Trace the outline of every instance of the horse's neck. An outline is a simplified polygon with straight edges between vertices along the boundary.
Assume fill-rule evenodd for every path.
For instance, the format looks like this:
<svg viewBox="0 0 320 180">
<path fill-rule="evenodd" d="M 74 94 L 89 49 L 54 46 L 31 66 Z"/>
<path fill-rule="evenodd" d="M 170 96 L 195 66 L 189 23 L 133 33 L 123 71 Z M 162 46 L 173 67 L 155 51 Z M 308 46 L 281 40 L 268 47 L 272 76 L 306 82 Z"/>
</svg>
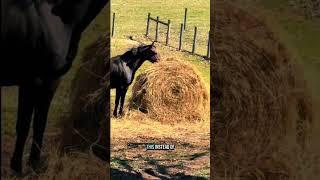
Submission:
<svg viewBox="0 0 320 180">
<path fill-rule="evenodd" d="M 135 73 L 137 71 L 146 60 L 145 59 L 137 58 L 132 64 L 132 69 Z"/>
<path fill-rule="evenodd" d="M 144 59 L 140 58 L 140 56 L 135 53 L 131 52 L 133 51 L 129 51 L 127 52 L 121 56 L 122 61 L 125 63 L 127 68 L 129 68 L 130 69 L 126 72 L 131 74 L 128 74 L 129 80 L 131 83 L 134 78 L 136 72 L 141 66 L 145 61 Z"/>
</svg>

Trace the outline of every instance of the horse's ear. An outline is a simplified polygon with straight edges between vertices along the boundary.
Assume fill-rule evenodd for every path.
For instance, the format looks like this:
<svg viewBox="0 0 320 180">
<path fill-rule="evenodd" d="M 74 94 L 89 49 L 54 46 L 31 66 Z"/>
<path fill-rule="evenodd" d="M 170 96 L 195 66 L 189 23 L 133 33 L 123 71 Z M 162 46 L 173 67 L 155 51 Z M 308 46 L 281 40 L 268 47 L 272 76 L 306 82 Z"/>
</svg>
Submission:
<svg viewBox="0 0 320 180">
<path fill-rule="evenodd" d="M 154 46 L 155 41 L 153 41 L 151 45 L 152 46 Z"/>
</svg>

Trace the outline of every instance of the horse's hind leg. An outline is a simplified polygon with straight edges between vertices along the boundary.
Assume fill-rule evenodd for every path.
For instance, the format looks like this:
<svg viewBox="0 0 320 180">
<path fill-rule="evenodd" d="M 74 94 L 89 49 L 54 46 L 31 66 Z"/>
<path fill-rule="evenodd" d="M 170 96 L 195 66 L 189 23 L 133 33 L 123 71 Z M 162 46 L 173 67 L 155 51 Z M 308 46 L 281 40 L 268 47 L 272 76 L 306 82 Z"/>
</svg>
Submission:
<svg viewBox="0 0 320 180">
<path fill-rule="evenodd" d="M 122 89 L 118 88 L 117 87 L 116 92 L 115 106 L 113 114 L 116 118 L 117 116 L 117 112 L 120 99 L 121 94 L 121 90 Z"/>
<path fill-rule="evenodd" d="M 47 118 L 50 105 L 58 83 L 50 83 L 37 87 L 36 93 L 37 91 L 37 97 L 35 103 L 35 108 L 33 124 L 33 139 L 30 156 L 29 159 L 29 163 L 33 168 L 37 168 L 38 163 L 39 163 L 42 145 L 43 137 L 47 121 Z"/>
<path fill-rule="evenodd" d="M 12 159 L 11 160 L 11 168 L 18 173 L 21 173 L 22 169 L 22 160 L 23 152 L 26 140 L 29 132 L 32 113 L 33 113 L 34 105 L 34 91 L 32 87 L 30 86 L 20 86 L 19 89 L 18 111 L 18 115 L 16 127 L 16 131 L 17 137 L 16 141 L 15 148 Z"/>
<path fill-rule="evenodd" d="M 125 98 L 127 91 L 128 88 L 126 87 L 127 88 L 123 88 L 121 91 L 121 95 L 120 108 L 119 113 L 122 117 L 123 113 L 123 108 L 124 106 Z"/>
</svg>

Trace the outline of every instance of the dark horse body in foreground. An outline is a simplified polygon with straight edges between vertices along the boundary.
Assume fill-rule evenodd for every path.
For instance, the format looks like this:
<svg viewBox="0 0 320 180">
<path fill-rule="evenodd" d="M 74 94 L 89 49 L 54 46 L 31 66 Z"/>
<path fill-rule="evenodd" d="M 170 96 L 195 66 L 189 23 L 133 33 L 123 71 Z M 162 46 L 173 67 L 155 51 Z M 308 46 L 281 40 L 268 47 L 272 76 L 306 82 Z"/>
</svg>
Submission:
<svg viewBox="0 0 320 180">
<path fill-rule="evenodd" d="M 33 124 L 33 140 L 29 159 L 29 163 L 32 167 L 36 167 L 39 162 L 43 136 L 47 120 L 47 116 L 51 101 L 59 82 L 59 78 L 68 71 L 77 53 L 78 46 L 82 33 L 90 23 L 102 9 L 107 4 L 108 0 L 12 0 L 1 0 L 1 26 L 2 56 L 0 60 L 0 86 L 19 86 L 18 117 L 16 127 L 17 136 L 14 153 L 11 159 L 11 168 L 20 174 L 22 170 L 22 160 L 24 147 L 29 131 L 32 115 L 34 115 Z"/>
<path fill-rule="evenodd" d="M 114 57 L 112 63 L 111 61 L 111 66 L 110 87 L 116 89 L 116 93 L 115 106 L 113 114 L 116 118 L 118 114 L 117 112 L 119 103 L 120 100 L 120 107 L 119 114 L 122 115 L 123 113 L 123 107 L 125 99 L 125 96 L 129 86 L 133 82 L 134 78 L 136 72 L 143 63 L 148 60 L 153 63 L 158 61 L 160 57 L 155 48 L 154 43 L 150 45 L 141 46 L 137 48 L 133 48 L 122 55 Z"/>
</svg>

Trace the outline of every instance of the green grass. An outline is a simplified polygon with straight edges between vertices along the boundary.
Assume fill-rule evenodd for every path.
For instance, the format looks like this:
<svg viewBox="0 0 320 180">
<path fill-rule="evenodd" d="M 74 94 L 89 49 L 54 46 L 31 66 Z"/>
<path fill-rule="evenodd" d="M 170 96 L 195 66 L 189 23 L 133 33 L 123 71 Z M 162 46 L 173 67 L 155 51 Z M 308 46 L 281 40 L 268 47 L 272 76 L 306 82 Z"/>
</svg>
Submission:
<svg viewBox="0 0 320 180">
<path fill-rule="evenodd" d="M 197 44 L 196 52 L 202 55 L 206 55 L 206 50 L 209 28 L 210 13 L 209 4 L 209 0 L 194 1 L 190 0 L 182 0 L 184 1 L 169 0 L 165 1 L 157 0 L 148 1 L 150 0 L 135 1 L 127 0 L 113 0 L 111 11 L 116 13 L 115 38 L 124 38 L 128 36 L 141 36 L 145 35 L 146 29 L 147 14 L 150 12 L 152 17 L 159 16 L 160 20 L 167 22 L 169 18 L 172 24 L 170 45 L 174 47 L 178 47 L 179 34 L 180 30 L 180 24 L 183 23 L 184 15 L 184 8 L 188 8 L 188 14 L 186 31 L 184 35 L 183 43 L 183 47 L 187 50 L 191 51 L 194 28 L 196 26 L 198 27 Z M 166 29 L 164 25 L 160 25 L 160 42 L 165 42 L 165 37 Z M 155 23 L 152 21 L 150 28 L 150 36 L 153 40 L 155 36 Z"/>
</svg>

